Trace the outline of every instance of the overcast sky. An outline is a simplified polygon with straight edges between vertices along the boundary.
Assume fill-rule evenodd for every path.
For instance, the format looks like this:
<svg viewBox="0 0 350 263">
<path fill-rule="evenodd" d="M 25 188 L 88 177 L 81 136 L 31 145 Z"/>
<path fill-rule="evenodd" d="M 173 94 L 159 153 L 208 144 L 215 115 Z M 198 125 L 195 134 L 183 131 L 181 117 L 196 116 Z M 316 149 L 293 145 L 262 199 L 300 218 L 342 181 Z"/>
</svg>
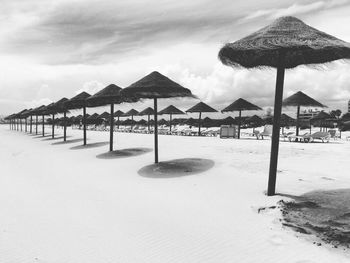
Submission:
<svg viewBox="0 0 350 263">
<path fill-rule="evenodd" d="M 111 83 L 125 87 L 152 71 L 156 70 L 187 87 L 202 100 L 210 104 L 220 110 L 238 98 L 242 97 L 262 107 L 268 107 L 273 105 L 275 78 L 275 70 L 238 70 L 222 65 L 217 56 L 219 49 L 225 43 L 237 40 L 272 22 L 275 18 L 286 15 L 294 15 L 310 25 L 346 41 L 350 42 L 350 0 L 299 1 L 283 0 L 222 0 L 218 1 L 206 0 L 181 1 L 177 0 L 36 0 L 0 0 L 0 114 L 6 114 L 58 100 L 64 97 L 70 98 L 83 90 L 93 93 Z M 338 108 L 345 111 L 347 102 L 350 98 L 350 63 L 336 62 L 321 70 L 300 67 L 286 72 L 284 97 L 301 90 L 332 108 Z M 176 100 L 171 103 L 184 109 L 196 102 Z M 141 109 L 149 104 L 138 104 L 134 107 Z M 130 105 L 123 105 L 122 109 L 127 109 Z"/>
</svg>

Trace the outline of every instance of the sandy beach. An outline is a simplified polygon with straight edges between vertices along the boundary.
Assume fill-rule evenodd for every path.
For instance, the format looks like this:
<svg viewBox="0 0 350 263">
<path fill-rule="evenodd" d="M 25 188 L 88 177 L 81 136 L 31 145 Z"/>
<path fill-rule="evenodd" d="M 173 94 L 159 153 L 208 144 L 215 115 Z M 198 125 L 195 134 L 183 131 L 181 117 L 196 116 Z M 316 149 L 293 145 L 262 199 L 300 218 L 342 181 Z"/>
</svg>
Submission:
<svg viewBox="0 0 350 263">
<path fill-rule="evenodd" d="M 323 242 L 316 236 L 298 233 L 282 224 L 283 218 L 280 210 L 267 208 L 276 206 L 280 200 L 291 201 L 290 196 L 297 196 L 316 190 L 330 190 L 348 188 L 350 184 L 348 154 L 350 150 L 350 142 L 343 140 L 332 140 L 328 143 L 293 143 L 281 141 L 277 183 L 277 192 L 281 194 L 271 197 L 265 196 L 271 141 L 245 138 L 240 140 L 203 137 L 169 136 L 159 136 L 159 151 L 160 161 L 183 159 L 193 164 L 205 163 L 202 170 L 183 169 L 172 176 L 162 176 L 162 171 L 146 167 L 153 164 L 153 135 L 115 132 L 114 148 L 120 153 L 108 155 L 108 132 L 88 131 L 88 147 L 81 147 L 82 130 L 68 129 L 68 143 L 62 143 L 62 138 L 52 140 L 49 135 L 50 127 L 46 127 L 47 137 L 32 135 L 16 131 L 10 131 L 8 125 L 0 125 L 0 157 L 1 161 L 0 186 L 0 262 L 12 262 L 162 262 L 349 262 L 350 252 Z M 57 138 L 62 136 L 62 129 L 57 129 Z M 148 171 L 154 171 L 153 177 Z"/>
</svg>

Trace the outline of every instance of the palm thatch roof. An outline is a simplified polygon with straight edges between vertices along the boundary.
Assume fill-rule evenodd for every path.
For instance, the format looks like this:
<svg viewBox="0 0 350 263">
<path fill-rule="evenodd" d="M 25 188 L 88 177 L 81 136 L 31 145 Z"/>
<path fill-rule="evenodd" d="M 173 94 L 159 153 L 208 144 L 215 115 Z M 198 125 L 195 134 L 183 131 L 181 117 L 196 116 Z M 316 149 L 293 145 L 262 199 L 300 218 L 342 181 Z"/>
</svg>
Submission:
<svg viewBox="0 0 350 263">
<path fill-rule="evenodd" d="M 241 98 L 239 98 L 239 99 L 235 101 L 231 104 L 222 110 L 222 112 L 238 111 L 251 110 L 262 110 L 261 108 Z"/>
<path fill-rule="evenodd" d="M 114 84 L 111 84 L 106 87 L 98 92 L 91 96 L 86 99 L 87 105 L 87 106 L 91 107 L 95 107 L 102 106 L 113 103 L 114 104 L 118 104 L 122 102 L 122 98 L 120 92 L 122 88 Z"/>
<path fill-rule="evenodd" d="M 119 117 L 124 115 L 126 113 L 122 112 L 124 111 L 118 110 L 115 112 L 114 113 L 114 117 Z"/>
<path fill-rule="evenodd" d="M 154 113 L 154 112 L 153 108 L 149 107 L 140 112 L 139 113 L 138 115 L 140 116 L 149 115 L 153 115 Z"/>
<path fill-rule="evenodd" d="M 190 113 L 195 112 L 217 112 L 217 110 L 216 110 L 203 102 L 200 102 L 198 103 L 189 109 L 185 111 L 188 112 L 192 112 Z"/>
<path fill-rule="evenodd" d="M 86 99 L 90 97 L 91 95 L 86 92 L 82 92 L 65 102 L 64 103 L 64 107 L 66 107 L 68 109 L 78 109 L 83 107 L 86 106 Z"/>
<path fill-rule="evenodd" d="M 252 115 L 254 116 L 248 117 L 245 121 L 245 123 L 262 123 L 263 121 L 264 120 L 260 117 L 256 115 Z"/>
<path fill-rule="evenodd" d="M 298 92 L 287 98 L 283 100 L 282 105 L 286 107 L 287 106 L 297 106 L 316 107 L 328 107 L 324 105 L 317 101 L 300 91 L 298 91 Z"/>
<path fill-rule="evenodd" d="M 185 113 L 176 107 L 172 105 L 169 106 L 158 112 L 159 115 L 167 114 L 171 114 L 175 115 L 175 114 L 179 115 L 181 114 L 185 114 Z"/>
<path fill-rule="evenodd" d="M 167 121 L 163 118 L 159 120 L 158 123 L 160 125 L 168 125 L 168 121 Z"/>
<path fill-rule="evenodd" d="M 89 116 L 88 115 L 86 119 L 89 120 L 93 120 L 99 118 L 99 114 L 95 113 L 93 114 Z"/>
<path fill-rule="evenodd" d="M 334 119 L 336 118 L 331 118 L 333 117 L 329 114 L 323 111 L 320 112 L 315 116 L 310 119 L 313 120 L 325 120 L 330 119 Z"/>
<path fill-rule="evenodd" d="M 49 105 L 48 106 L 47 108 L 50 112 L 55 114 L 56 113 L 64 113 L 62 112 L 66 111 L 65 104 L 66 101 L 68 101 L 68 99 L 64 97 L 65 98 L 63 98 L 56 102 Z"/>
<path fill-rule="evenodd" d="M 230 116 L 226 118 L 221 120 L 220 123 L 226 125 L 237 124 L 237 121 L 233 118 Z"/>
<path fill-rule="evenodd" d="M 122 96 L 128 98 L 138 98 L 136 99 L 145 98 L 160 98 L 183 97 L 194 97 L 189 89 L 185 88 L 179 84 L 173 81 L 167 77 L 156 71 L 154 71 L 121 91 Z"/>
<path fill-rule="evenodd" d="M 47 106 L 44 105 L 42 105 L 38 107 L 33 109 L 31 112 L 31 114 L 36 115 L 40 115 L 41 111 Z"/>
<path fill-rule="evenodd" d="M 25 109 L 21 111 L 16 114 L 15 113 L 16 118 L 24 118 L 22 114 L 26 112 L 28 110 L 26 109 Z"/>
<path fill-rule="evenodd" d="M 293 68 L 299 65 L 324 63 L 336 60 L 350 58 L 350 44 L 337 38 L 327 34 L 307 25 L 303 22 L 295 17 L 288 16 L 279 18 L 269 25 L 253 33 L 242 39 L 235 42 L 226 44 L 219 52 L 219 58 L 223 64 L 233 66 L 241 66 L 246 68 L 250 68 L 266 66 L 278 68 L 279 53 L 285 54 L 284 68 Z"/>
<path fill-rule="evenodd" d="M 139 112 L 137 110 L 133 109 L 130 110 L 122 115 L 126 117 L 129 116 L 134 116 L 139 114 Z"/>
<path fill-rule="evenodd" d="M 98 118 L 105 119 L 109 119 L 110 118 L 110 114 L 108 112 L 104 112 L 98 116 L 100 117 Z"/>
<path fill-rule="evenodd" d="M 22 118 L 26 118 L 31 115 L 32 107 L 31 109 L 25 110 L 21 112 L 20 117 Z"/>
</svg>

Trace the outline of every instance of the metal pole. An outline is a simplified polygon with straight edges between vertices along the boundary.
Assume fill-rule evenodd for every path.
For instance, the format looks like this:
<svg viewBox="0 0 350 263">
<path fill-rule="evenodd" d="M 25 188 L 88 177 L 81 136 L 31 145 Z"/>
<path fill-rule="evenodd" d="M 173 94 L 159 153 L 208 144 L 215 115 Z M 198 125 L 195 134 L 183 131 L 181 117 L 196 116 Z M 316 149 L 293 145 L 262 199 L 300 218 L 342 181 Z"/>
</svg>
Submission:
<svg viewBox="0 0 350 263">
<path fill-rule="evenodd" d="M 114 119 L 113 112 L 114 114 L 114 105 L 115 104 L 111 103 L 111 107 L 110 111 L 111 109 L 110 116 L 110 151 L 113 151 L 113 141 Z"/>
<path fill-rule="evenodd" d="M 280 127 L 280 123 L 282 104 L 283 93 L 284 77 L 285 73 L 284 60 L 284 54 L 279 53 L 279 62 L 277 70 L 276 84 L 275 97 L 274 108 L 273 129 L 271 147 L 270 164 L 269 175 L 267 195 L 270 196 L 275 195 L 276 179 L 277 168 L 278 158 L 279 145 Z"/>
<path fill-rule="evenodd" d="M 158 163 L 158 129 L 157 112 L 157 98 L 154 98 L 154 141 L 155 159 L 155 163 Z"/>
</svg>

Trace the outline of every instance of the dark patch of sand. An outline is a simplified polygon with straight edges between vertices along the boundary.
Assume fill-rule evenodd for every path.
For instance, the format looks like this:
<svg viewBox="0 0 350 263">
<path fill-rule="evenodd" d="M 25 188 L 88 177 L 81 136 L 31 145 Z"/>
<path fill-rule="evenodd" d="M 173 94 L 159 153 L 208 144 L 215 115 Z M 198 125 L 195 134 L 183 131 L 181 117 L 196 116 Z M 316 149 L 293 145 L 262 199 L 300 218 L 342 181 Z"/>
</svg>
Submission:
<svg viewBox="0 0 350 263">
<path fill-rule="evenodd" d="M 60 136 L 52 138 L 52 136 L 49 136 L 51 137 L 41 140 L 43 141 L 47 141 L 56 140 L 63 139 L 63 136 Z"/>
<path fill-rule="evenodd" d="M 96 142 L 98 143 L 93 143 L 84 145 L 80 145 L 72 147 L 69 149 L 74 150 L 87 149 L 99 147 L 104 146 L 109 144 L 109 142 Z"/>
<path fill-rule="evenodd" d="M 283 225 L 291 228 L 298 232 L 306 234 L 312 234 L 314 235 L 326 243 L 337 247 L 350 248 L 350 189 L 337 189 L 339 190 L 319 191 L 314 191 L 295 198 L 295 202 L 279 202 L 283 217 Z"/>
<path fill-rule="evenodd" d="M 130 148 L 118 150 L 110 152 L 103 153 L 96 156 L 97 158 L 102 159 L 113 159 L 130 157 L 137 156 L 151 152 L 153 150 L 150 148 L 145 148 L 141 147 L 139 148 Z"/>
<path fill-rule="evenodd" d="M 170 178 L 186 176 L 201 173 L 206 171 L 210 169 L 214 166 L 215 162 L 211 160 L 207 159 L 193 158 L 185 158 L 183 159 L 178 159 L 162 162 L 157 163 L 159 164 L 154 164 L 146 166 L 142 168 L 138 171 L 139 175 L 150 178 Z"/>
</svg>

